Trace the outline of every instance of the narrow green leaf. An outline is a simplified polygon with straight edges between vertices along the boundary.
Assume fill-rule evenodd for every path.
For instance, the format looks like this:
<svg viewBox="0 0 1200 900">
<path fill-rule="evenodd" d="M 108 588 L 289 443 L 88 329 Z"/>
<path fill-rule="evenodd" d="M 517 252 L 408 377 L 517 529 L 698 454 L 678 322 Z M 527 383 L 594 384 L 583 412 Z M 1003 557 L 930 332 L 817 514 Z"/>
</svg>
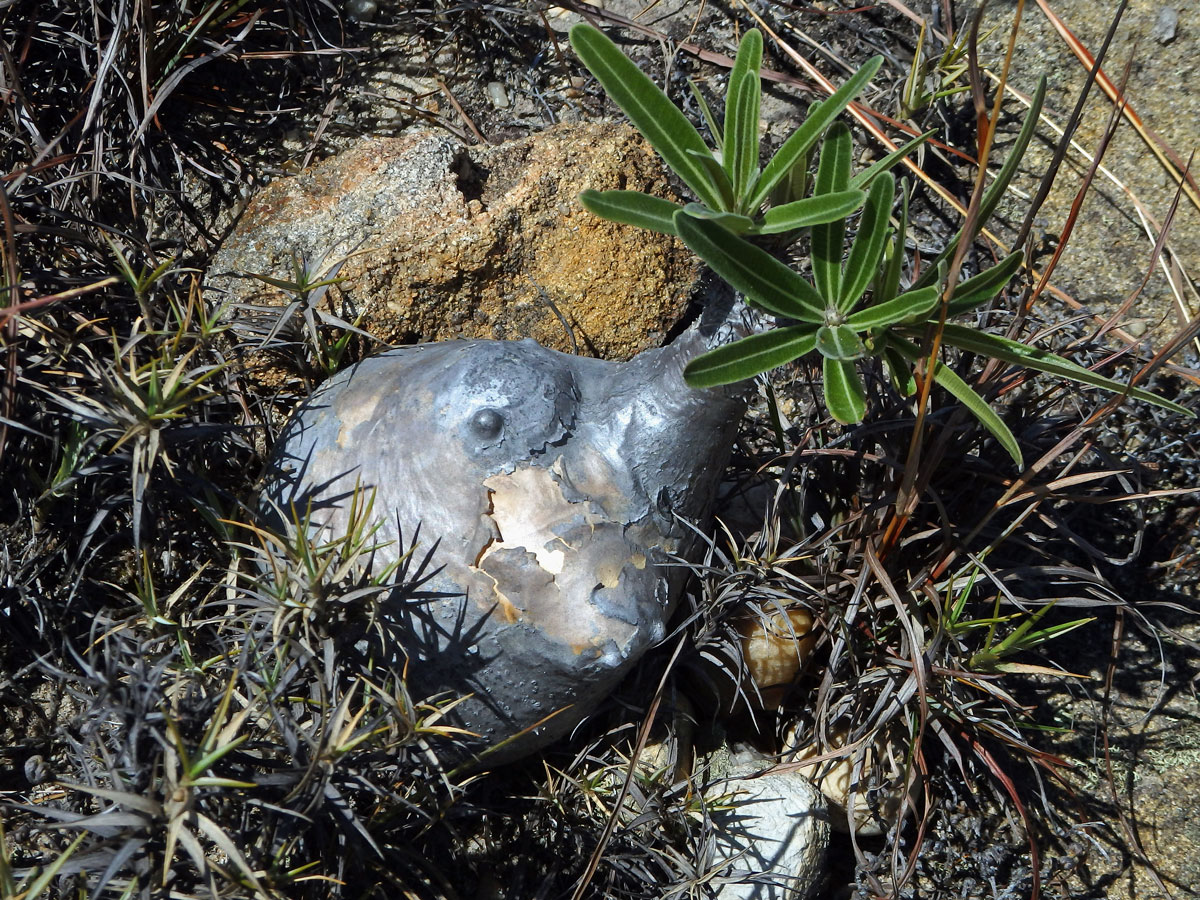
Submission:
<svg viewBox="0 0 1200 900">
<path fill-rule="evenodd" d="M 856 424 L 862 421 L 866 413 L 865 388 L 861 378 L 851 362 L 837 360 L 825 357 L 823 361 L 824 394 L 827 407 L 835 419 L 844 424 Z"/>
<path fill-rule="evenodd" d="M 1025 616 L 1018 626 L 1008 636 L 997 643 L 992 643 L 991 635 L 995 633 L 990 631 L 987 650 L 995 656 L 1000 657 L 1016 649 L 1023 649 L 1021 643 L 1032 627 L 1036 624 L 1054 607 L 1055 603 L 1051 602 L 1042 606 L 1030 615 Z M 1016 619 L 1020 614 L 1015 614 L 1009 618 Z"/>
<path fill-rule="evenodd" d="M 906 246 L 908 222 L 909 184 L 907 178 L 902 178 L 900 184 L 901 205 L 898 226 L 885 254 L 886 262 L 877 275 L 874 292 L 876 303 L 886 303 L 896 297 L 899 291 L 900 278 L 906 253 Z"/>
<path fill-rule="evenodd" d="M 855 74 L 827 99 L 811 109 L 808 117 L 784 143 L 764 168 L 747 204 L 748 210 L 755 210 L 761 205 L 776 185 L 790 172 L 792 168 L 816 142 L 820 136 L 870 80 L 883 62 L 883 56 L 875 56 L 866 62 Z"/>
<path fill-rule="evenodd" d="M 904 83 L 901 96 L 900 118 L 909 119 L 929 101 L 929 95 L 925 86 L 928 74 L 928 65 L 923 52 L 923 46 L 927 29 L 926 23 L 922 21 L 909 70 Z"/>
<path fill-rule="evenodd" d="M 939 360 L 935 366 L 934 375 L 935 381 L 967 408 L 996 439 L 1014 461 L 1019 469 L 1023 468 L 1023 459 L 1015 437 L 1006 424 L 984 399 L 949 367 Z"/>
<path fill-rule="evenodd" d="M 1017 441 L 1009 428 L 983 398 L 950 368 L 938 359 L 934 371 L 934 380 L 957 400 L 964 405 L 995 438 L 1014 460 L 1019 468 L 1023 468 L 1023 460 Z M 920 360 L 924 355 L 919 346 L 894 335 L 889 335 L 888 346 L 894 348 L 899 354 L 912 361 Z"/>
<path fill-rule="evenodd" d="M 917 383 L 910 363 L 896 350 L 891 341 L 887 341 L 884 347 L 883 356 L 891 382 L 895 390 L 903 397 L 911 397 L 916 393 Z"/>
<path fill-rule="evenodd" d="M 717 151 L 723 154 L 723 146 L 722 129 L 707 101 L 693 80 L 688 79 L 688 86 L 707 126 L 713 138 Z"/>
<path fill-rule="evenodd" d="M 859 359 L 867 355 L 867 350 L 861 339 L 852 328 L 845 325 L 831 326 L 822 325 L 816 332 L 816 348 L 825 358 L 843 361 L 851 361 Z"/>
<path fill-rule="evenodd" d="M 1183 406 L 1144 389 L 1133 387 L 1103 376 L 1053 353 L 1022 343 L 955 324 L 946 324 L 943 334 L 943 342 L 967 351 L 992 357 L 1011 364 L 1029 368 L 1141 400 L 1174 412 L 1194 417 L 1196 413 Z"/>
<path fill-rule="evenodd" d="M 688 203 L 682 209 L 688 216 L 718 223 L 733 234 L 742 234 L 752 230 L 754 226 L 753 220 L 748 217 L 735 213 L 714 211 L 705 206 L 695 203 Z"/>
<path fill-rule="evenodd" d="M 720 201 L 718 205 L 705 204 L 718 211 L 735 211 L 736 201 L 733 191 L 733 185 L 720 162 L 708 151 L 700 152 L 689 149 L 687 153 L 688 157 L 694 159 L 705 171 L 709 177 L 711 187 L 717 191 Z"/>
<path fill-rule="evenodd" d="M 851 188 L 865 189 L 877 176 L 890 169 L 920 145 L 924 143 L 934 134 L 936 130 L 930 130 L 914 138 L 874 163 L 866 169 L 851 178 L 850 183 Z"/>
<path fill-rule="evenodd" d="M 811 234 L 812 266 L 815 285 L 828 306 L 836 306 L 840 293 L 845 225 L 844 219 L 813 226 Z M 814 196 L 844 191 L 848 182 L 852 151 L 851 132 L 843 122 L 835 122 L 830 128 L 822 146 L 814 190 Z"/>
<path fill-rule="evenodd" d="M 779 206 L 803 199 L 808 195 L 812 180 L 810 172 L 816 147 L 815 143 L 806 149 L 772 188 L 764 200 L 768 207 Z M 808 111 L 809 117 L 819 111 L 820 102 L 813 102 Z"/>
<path fill-rule="evenodd" d="M 188 766 L 188 774 L 193 777 L 198 777 L 205 771 L 209 769 L 222 758 L 250 737 L 246 734 L 242 734 L 222 745 L 204 754 Z"/>
<path fill-rule="evenodd" d="M 824 323 L 824 308 L 820 297 L 812 286 L 789 267 L 766 252 L 711 222 L 694 218 L 681 210 L 675 214 L 675 226 L 677 235 L 722 278 L 737 290 L 745 294 L 749 302 L 777 315 L 815 324 Z"/>
<path fill-rule="evenodd" d="M 874 304 L 851 314 L 846 321 L 847 325 L 859 332 L 874 328 L 884 328 L 925 318 L 936 308 L 940 300 L 940 291 L 938 287 L 932 286 L 918 290 L 907 292 L 887 302 Z"/>
<path fill-rule="evenodd" d="M 877 271 L 887 235 L 889 217 L 895 194 L 895 181 L 891 173 L 884 173 L 872 183 L 847 260 L 837 308 L 844 313 L 851 311 L 861 298 Z"/>
<path fill-rule="evenodd" d="M 1023 158 L 1024 154 L 1036 131 L 1047 88 L 1047 80 L 1044 74 L 1039 80 L 1021 129 L 995 179 L 985 191 L 980 205 L 979 226 L 984 226 L 1005 194 Z"/>
<path fill-rule="evenodd" d="M 867 199 L 864 191 L 843 191 L 799 200 L 768 209 L 762 217 L 762 224 L 754 231 L 759 234 L 774 234 L 842 219 L 854 212 Z"/>
<path fill-rule="evenodd" d="M 673 215 L 682 208 L 666 200 L 636 191 L 603 191 L 585 190 L 579 194 L 580 203 L 589 211 L 611 221 L 643 228 L 668 235 L 675 235 Z"/>
<path fill-rule="evenodd" d="M 253 788 L 257 787 L 257 783 L 225 778 L 203 776 L 191 780 L 191 786 L 196 788 L 211 787 L 246 788 Z"/>
<path fill-rule="evenodd" d="M 819 165 L 814 190 L 814 196 L 848 190 L 849 176 L 853 151 L 852 138 L 849 126 L 842 122 L 835 122 L 830 128 L 822 145 Z"/>
<path fill-rule="evenodd" d="M 719 196 L 708 180 L 707 170 L 685 151 L 708 153 L 708 149 L 695 127 L 658 87 L 600 31 L 585 23 L 578 23 L 570 30 L 570 42 L 584 64 L 667 164 L 691 189 L 701 201 L 714 208 L 720 208 Z"/>
<path fill-rule="evenodd" d="M 733 186 L 734 196 L 738 202 L 746 199 L 747 189 L 759 166 L 759 118 L 761 97 L 760 72 L 763 45 L 761 33 L 755 28 L 746 32 L 739 45 L 734 65 L 730 75 L 726 101 L 723 164 Z"/>
<path fill-rule="evenodd" d="M 1046 91 L 1046 77 L 1042 76 L 1036 89 L 1021 129 L 995 179 L 981 198 L 977 227 L 984 226 L 1007 189 L 1014 175 L 1027 147 L 1035 132 Z M 961 229 L 930 264 L 923 275 L 912 287 L 923 287 L 933 282 L 938 266 L 952 255 L 963 235 Z"/>
<path fill-rule="evenodd" d="M 965 313 L 989 300 L 1005 287 L 1020 266 L 1023 259 L 1023 253 L 1019 250 L 1013 252 L 996 265 L 958 284 L 948 307 L 948 316 L 954 316 Z"/>
<path fill-rule="evenodd" d="M 1097 617 L 1087 617 L 1051 626 L 1023 636 L 1016 645 L 1009 645 L 1007 640 L 1003 642 L 1006 651 L 1011 652 L 1033 649 L 1055 638 L 1095 621 Z"/>
<path fill-rule="evenodd" d="M 707 388 L 736 382 L 786 364 L 811 352 L 815 344 L 815 329 L 811 324 L 780 328 L 747 337 L 707 352 L 691 360 L 684 369 L 685 383 L 694 388 Z"/>
<path fill-rule="evenodd" d="M 1041 607 L 1035 612 L 1023 620 L 1020 626 L 998 643 L 989 648 L 990 652 L 999 658 L 1017 652 L 1034 649 L 1050 640 L 1095 621 L 1095 617 L 1083 618 L 1050 626 L 1036 631 L 1030 630 L 1056 605 L 1052 602 Z"/>
</svg>

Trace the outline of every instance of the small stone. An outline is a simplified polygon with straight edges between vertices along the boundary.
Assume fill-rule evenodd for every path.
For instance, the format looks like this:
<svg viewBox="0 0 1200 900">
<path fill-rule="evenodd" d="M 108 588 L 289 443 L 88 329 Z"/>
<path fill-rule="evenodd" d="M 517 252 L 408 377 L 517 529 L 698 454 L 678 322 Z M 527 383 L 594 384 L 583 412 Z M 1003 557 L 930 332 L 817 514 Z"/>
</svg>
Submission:
<svg viewBox="0 0 1200 900">
<path fill-rule="evenodd" d="M 823 875 L 830 830 L 829 817 L 819 790 L 796 772 L 770 772 L 771 761 L 753 750 L 731 754 L 728 779 L 715 784 L 709 791 L 709 800 L 734 792 L 733 802 L 717 804 L 709 811 L 716 827 L 716 849 L 730 861 L 728 870 L 720 874 L 715 896 L 721 900 L 804 900 L 814 897 Z"/>
<path fill-rule="evenodd" d="M 24 766 L 24 770 L 26 778 L 30 785 L 35 786 L 49 780 L 50 776 L 48 768 L 42 756 L 38 755 L 33 755 L 28 758 Z"/>
<path fill-rule="evenodd" d="M 848 751 L 846 755 L 803 766 L 797 770 L 811 780 L 830 803 L 834 830 L 865 836 L 879 836 L 885 832 L 887 824 L 896 818 L 904 800 L 904 770 L 905 748 L 897 741 L 877 736 L 874 741 L 858 751 Z M 823 748 L 814 743 L 797 748 L 786 760 L 799 764 L 824 756 L 829 751 L 847 746 L 847 734 L 836 729 L 831 735 L 829 745 Z M 873 770 L 882 772 L 883 783 L 875 784 L 864 774 Z"/>
<path fill-rule="evenodd" d="M 345 7 L 346 13 L 351 20 L 360 24 L 372 23 L 378 14 L 379 8 L 377 0 L 347 0 Z"/>
<path fill-rule="evenodd" d="M 493 106 L 498 109 L 507 109 L 510 105 L 510 101 L 503 84 L 497 81 L 492 81 L 487 84 L 487 92 L 490 100 Z"/>
<path fill-rule="evenodd" d="M 764 709 L 777 708 L 792 685 L 811 653 L 817 638 L 812 634 L 814 619 L 808 609 L 790 608 L 785 610 L 747 611 L 738 622 L 742 654 L 757 697 Z"/>
<path fill-rule="evenodd" d="M 1130 335 L 1135 338 L 1139 338 L 1145 335 L 1148 329 L 1148 321 L 1145 319 L 1130 319 L 1123 324 L 1123 329 Z"/>
<path fill-rule="evenodd" d="M 563 31 L 567 30 L 573 25 L 580 21 L 584 21 L 583 17 L 572 11 L 556 5 L 551 5 L 546 12 L 546 19 L 553 29 Z M 582 0 L 586 3 L 599 9 L 605 9 L 604 0 Z"/>
<path fill-rule="evenodd" d="M 1151 36 L 1161 44 L 1167 44 L 1174 40 L 1176 36 L 1179 18 L 1178 11 L 1172 7 L 1162 7 L 1159 11 L 1151 30 Z"/>
</svg>

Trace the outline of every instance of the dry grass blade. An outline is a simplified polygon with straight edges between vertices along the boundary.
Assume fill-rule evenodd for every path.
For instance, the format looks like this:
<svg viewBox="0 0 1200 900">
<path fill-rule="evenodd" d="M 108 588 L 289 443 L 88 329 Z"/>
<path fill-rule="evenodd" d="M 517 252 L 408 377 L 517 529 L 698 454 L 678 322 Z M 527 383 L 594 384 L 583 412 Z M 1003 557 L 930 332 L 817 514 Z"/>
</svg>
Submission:
<svg viewBox="0 0 1200 900">
<path fill-rule="evenodd" d="M 646 746 L 652 725 L 659 709 L 673 667 L 686 643 L 681 638 L 677 643 L 671 657 L 664 670 L 639 728 L 635 745 L 619 792 L 600 838 L 588 861 L 586 869 L 577 883 L 571 896 L 572 900 L 583 900 L 589 885 L 597 870 L 620 819 L 620 814 L 632 785 L 637 764 Z"/>
<path fill-rule="evenodd" d="M 1032 291 L 1023 302 L 1021 314 L 1017 316 L 1009 330 L 1011 334 L 1019 330 L 1023 317 L 1039 299 L 1069 242 L 1077 222 L 1084 200 L 1090 191 L 1097 171 L 1116 132 L 1121 110 L 1119 106 L 1114 109 L 1073 200 L 1057 246 L 1049 262 L 1042 270 Z M 1088 86 L 1084 87 L 1080 99 L 1080 104 L 1068 125 L 1077 124 L 1077 116 L 1081 114 L 1081 106 L 1086 97 Z M 1124 72 L 1124 78 L 1128 77 L 1132 62 L 1131 58 L 1127 63 Z M 1148 274 L 1153 271 L 1153 259 L 1147 270 Z M 1064 136 L 1064 140 L 1059 143 L 1060 150 L 1068 137 Z M 1110 34 L 1115 30 L 1116 22 L 1115 18 Z M 1048 187 L 1046 180 L 1042 183 Z M 1098 65 L 1093 71 L 1098 71 Z"/>
<path fill-rule="evenodd" d="M 1004 90 L 997 90 L 990 116 L 986 113 L 977 62 L 977 41 L 983 10 L 981 6 L 974 20 L 969 41 L 971 64 L 969 69 L 977 120 L 980 124 L 980 162 L 961 232 L 964 237 L 955 250 L 945 282 L 948 286 L 943 298 L 936 327 L 927 330 L 926 342 L 928 346 L 924 367 L 916 372 L 919 383 L 919 393 L 916 422 L 911 436 L 904 475 L 898 490 L 895 513 L 884 534 L 881 554 L 885 556 L 896 546 L 903 528 L 918 498 L 917 482 L 921 473 L 931 471 L 921 466 L 921 449 L 925 434 L 924 422 L 934 381 L 933 374 L 940 355 L 942 332 L 947 320 L 948 309 L 967 252 L 980 228 L 979 216 L 984 196 L 987 163 L 998 126 Z M 1019 0 L 1009 37 L 1001 79 L 1003 86 L 1011 62 L 1024 3 Z"/>
<path fill-rule="evenodd" d="M 0 462 L 2 464 L 8 435 L 8 423 L 12 420 L 16 399 L 15 395 L 17 379 L 17 323 L 15 317 L 22 306 L 21 292 L 12 213 L 6 193 L 0 189 L 0 219 L 4 228 L 3 242 L 0 246 L 0 274 L 4 278 L 0 288 L 0 326 L 3 330 L 3 370 L 0 385 Z"/>
<path fill-rule="evenodd" d="M 1049 6 L 1047 0 L 1035 0 L 1063 39 L 1083 64 L 1096 72 L 1096 77 L 1105 93 L 1120 112 L 1135 128 L 1163 167 L 1171 181 L 1182 189 L 1196 209 L 1200 211 L 1200 188 L 1178 154 L 1155 132 L 1145 125 L 1121 90 L 1105 75 L 1098 62 Z"/>
</svg>

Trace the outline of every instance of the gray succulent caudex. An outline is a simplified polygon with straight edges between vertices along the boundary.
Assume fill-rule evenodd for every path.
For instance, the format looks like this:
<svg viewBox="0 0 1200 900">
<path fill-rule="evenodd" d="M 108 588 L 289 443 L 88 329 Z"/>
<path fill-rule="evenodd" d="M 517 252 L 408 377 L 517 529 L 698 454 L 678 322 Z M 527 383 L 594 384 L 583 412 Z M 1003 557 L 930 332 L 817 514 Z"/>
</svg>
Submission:
<svg viewBox="0 0 1200 900">
<path fill-rule="evenodd" d="M 284 521 L 310 507 L 309 529 L 328 537 L 346 533 L 354 491 L 374 490 L 374 513 L 382 519 L 377 537 L 394 542 L 375 556 L 377 568 L 392 562 L 415 534 L 432 574 L 414 597 L 398 589 L 380 611 L 399 645 L 386 651 L 409 664 L 409 689 L 415 698 L 442 693 L 469 697 L 453 709 L 451 721 L 478 736 L 473 751 L 503 745 L 487 757 L 489 764 L 522 756 L 566 733 L 606 695 L 650 646 L 661 640 L 687 571 L 669 560 L 690 551 L 695 523 L 707 517 L 746 402 L 744 386 L 695 391 L 684 383 L 683 368 L 699 352 L 747 333 L 744 305 L 720 302 L 670 344 L 621 363 L 574 356 L 522 341 L 469 340 L 404 347 L 367 359 L 331 379 L 300 406 L 279 437 L 262 505 Z"/>
</svg>

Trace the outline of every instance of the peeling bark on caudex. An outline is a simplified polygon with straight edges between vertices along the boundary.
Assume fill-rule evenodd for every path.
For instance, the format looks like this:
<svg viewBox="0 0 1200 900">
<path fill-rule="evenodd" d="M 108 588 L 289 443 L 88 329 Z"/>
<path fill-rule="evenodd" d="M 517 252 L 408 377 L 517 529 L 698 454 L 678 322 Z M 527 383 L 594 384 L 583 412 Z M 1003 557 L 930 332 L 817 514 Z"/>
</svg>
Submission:
<svg viewBox="0 0 1200 900">
<path fill-rule="evenodd" d="M 696 354 L 745 333 L 743 306 L 726 315 L 711 310 L 670 345 L 619 363 L 566 355 L 533 343 L 472 340 L 404 347 L 366 360 L 330 380 L 297 410 L 279 438 L 262 506 L 281 520 L 310 508 L 309 533 L 336 537 L 349 526 L 354 492 L 374 492 L 373 511 L 381 524 L 375 538 L 392 543 L 374 556 L 380 571 L 416 542 L 415 559 L 430 555 L 418 596 L 398 596 L 380 612 L 396 642 L 386 652 L 409 662 L 409 688 L 415 699 L 437 694 L 471 697 L 454 708 L 451 722 L 479 736 L 471 748 L 482 752 L 557 714 L 487 757 L 489 764 L 523 756 L 569 731 L 663 635 L 685 572 L 663 562 L 690 551 L 690 523 L 706 519 L 745 404 L 745 386 L 695 391 L 684 384 L 682 368 Z"/>
</svg>

